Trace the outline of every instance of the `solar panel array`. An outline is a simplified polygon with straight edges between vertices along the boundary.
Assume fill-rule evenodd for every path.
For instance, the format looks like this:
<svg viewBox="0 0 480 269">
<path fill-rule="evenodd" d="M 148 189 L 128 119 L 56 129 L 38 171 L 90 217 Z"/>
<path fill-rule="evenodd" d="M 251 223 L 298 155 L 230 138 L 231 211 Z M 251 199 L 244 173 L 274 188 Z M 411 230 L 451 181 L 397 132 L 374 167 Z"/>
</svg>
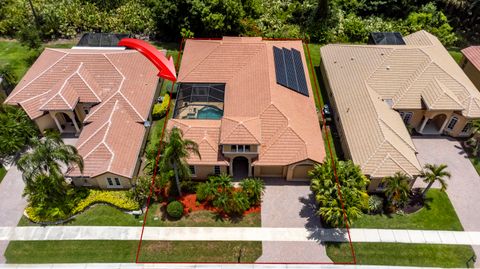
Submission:
<svg viewBox="0 0 480 269">
<path fill-rule="evenodd" d="M 305 73 L 303 65 L 300 51 L 293 49 L 279 48 L 275 46 L 273 48 L 274 56 L 276 79 L 277 83 L 294 91 L 309 97 L 308 89 L 306 81 Z"/>
</svg>

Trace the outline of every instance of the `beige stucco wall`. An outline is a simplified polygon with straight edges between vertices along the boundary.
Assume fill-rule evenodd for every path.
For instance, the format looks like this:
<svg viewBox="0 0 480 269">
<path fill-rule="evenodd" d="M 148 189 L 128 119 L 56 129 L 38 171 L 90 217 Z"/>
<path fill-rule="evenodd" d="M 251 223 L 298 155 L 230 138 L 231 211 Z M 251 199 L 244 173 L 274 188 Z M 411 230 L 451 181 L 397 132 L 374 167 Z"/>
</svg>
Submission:
<svg viewBox="0 0 480 269">
<path fill-rule="evenodd" d="M 49 114 L 46 114 L 34 120 L 38 127 L 41 132 L 43 133 L 44 130 L 49 129 L 57 129 L 55 122 Z"/>
<path fill-rule="evenodd" d="M 465 137 L 470 135 L 470 133 L 461 133 L 461 131 L 465 126 L 468 122 L 468 119 L 459 114 L 455 113 L 454 113 L 450 116 L 454 116 L 458 118 L 458 120 L 453 130 L 449 130 L 445 129 L 445 133 L 451 136 L 456 137 Z M 449 117 L 449 121 L 450 119 L 452 117 Z"/>
<path fill-rule="evenodd" d="M 104 174 L 91 178 L 72 178 L 72 180 L 75 186 L 82 186 L 99 188 L 104 189 L 127 189 L 132 187 L 132 182 L 134 181 L 128 178 L 110 173 L 104 173 Z M 107 187 L 108 185 L 107 178 L 111 178 L 115 185 L 115 181 L 114 178 L 118 178 L 120 181 L 121 185 L 117 187 L 118 186 L 111 187 Z"/>
<path fill-rule="evenodd" d="M 478 89 L 480 89 L 480 71 L 476 69 L 476 68 L 472 63 L 465 59 L 462 65 L 465 73 L 470 79 L 476 87 Z"/>
<path fill-rule="evenodd" d="M 194 175 L 192 175 L 192 179 L 197 180 L 204 180 L 208 178 L 210 176 L 214 174 L 214 165 L 194 165 L 196 174 Z M 220 166 L 220 172 L 223 173 L 228 173 L 227 166 Z"/>
</svg>

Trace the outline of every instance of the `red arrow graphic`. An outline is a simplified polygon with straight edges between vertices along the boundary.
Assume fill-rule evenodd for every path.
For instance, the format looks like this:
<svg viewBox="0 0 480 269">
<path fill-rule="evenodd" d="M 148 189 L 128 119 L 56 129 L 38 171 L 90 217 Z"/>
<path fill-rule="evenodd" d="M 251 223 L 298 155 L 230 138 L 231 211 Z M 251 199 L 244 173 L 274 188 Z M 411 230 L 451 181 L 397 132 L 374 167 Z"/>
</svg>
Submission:
<svg viewBox="0 0 480 269">
<path fill-rule="evenodd" d="M 171 57 L 167 58 L 158 50 L 153 46 L 147 42 L 142 40 L 130 38 L 123 38 L 117 45 L 134 49 L 140 52 L 156 66 L 159 70 L 158 76 L 165 79 L 175 82 L 177 78 L 173 58 Z"/>
</svg>

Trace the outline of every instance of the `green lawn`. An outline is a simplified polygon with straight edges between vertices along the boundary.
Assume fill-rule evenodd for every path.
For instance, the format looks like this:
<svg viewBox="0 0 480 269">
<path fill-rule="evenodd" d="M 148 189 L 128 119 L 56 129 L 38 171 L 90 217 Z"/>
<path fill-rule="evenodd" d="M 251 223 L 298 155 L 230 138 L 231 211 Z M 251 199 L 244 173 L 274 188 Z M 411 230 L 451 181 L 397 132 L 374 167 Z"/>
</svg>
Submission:
<svg viewBox="0 0 480 269">
<path fill-rule="evenodd" d="M 11 241 L 5 253 L 7 263 L 98 263 L 105 262 L 134 263 L 137 250 L 138 241 L 100 241 L 91 240 L 87 241 Z M 242 255 L 241 262 L 254 262 L 262 253 L 262 242 L 204 241 L 143 241 L 139 259 L 140 262 L 237 262 L 240 249 L 242 249 Z"/>
<path fill-rule="evenodd" d="M 0 183 L 1 183 L 3 179 L 7 172 L 7 171 L 0 163 Z"/>
<path fill-rule="evenodd" d="M 449 199 L 447 194 L 436 189 L 430 189 L 427 194 L 428 206 L 414 213 L 401 216 L 403 215 L 392 214 L 391 216 L 383 215 L 363 215 L 360 219 L 353 223 L 353 228 L 375 228 L 398 229 L 413 229 L 436 230 L 446 230 L 463 231 L 463 228 Z"/>
<path fill-rule="evenodd" d="M 10 65 L 12 66 L 16 76 L 18 80 L 25 74 L 29 67 L 28 59 L 36 53 L 26 47 L 22 46 L 18 42 L 14 41 L 0 41 L 0 66 L 6 65 Z"/>
<path fill-rule="evenodd" d="M 381 265 L 404 266 L 441 267 L 453 267 L 458 268 L 467 267 L 467 261 L 471 258 L 474 253 L 471 246 L 457 245 L 412 244 L 388 243 L 353 243 L 357 261 L 357 264 L 366 265 Z M 327 254 L 333 262 L 353 262 L 349 243 L 329 243 L 327 246 Z"/>
<path fill-rule="evenodd" d="M 216 214 L 208 211 L 198 211 L 190 213 L 189 216 L 185 216 L 178 220 L 170 220 L 163 218 L 164 214 L 161 212 L 158 204 L 153 204 L 149 210 L 146 226 L 168 227 L 172 226 L 177 227 L 261 227 L 261 217 L 260 213 L 252 213 L 240 219 L 226 220 L 218 218 Z M 141 226 L 143 221 L 144 215 L 137 217 L 130 215 L 110 206 L 104 205 L 97 205 L 77 217 L 64 225 L 71 226 Z M 28 226 L 37 225 L 32 223 L 23 216 L 18 225 L 19 226 Z"/>
</svg>

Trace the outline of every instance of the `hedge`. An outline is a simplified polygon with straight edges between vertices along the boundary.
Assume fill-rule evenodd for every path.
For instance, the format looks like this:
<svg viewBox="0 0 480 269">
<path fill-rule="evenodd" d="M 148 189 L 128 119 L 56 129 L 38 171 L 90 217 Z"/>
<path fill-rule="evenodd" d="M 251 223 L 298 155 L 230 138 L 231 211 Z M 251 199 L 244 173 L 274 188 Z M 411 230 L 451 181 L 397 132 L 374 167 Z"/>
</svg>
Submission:
<svg viewBox="0 0 480 269">
<path fill-rule="evenodd" d="M 170 97 L 169 94 L 165 94 L 163 100 L 161 104 L 157 103 L 154 105 L 152 113 L 152 118 L 156 120 L 161 118 L 166 115 L 170 101 Z"/>
<path fill-rule="evenodd" d="M 77 214 L 82 212 L 92 205 L 100 203 L 107 204 L 116 207 L 120 209 L 131 211 L 140 209 L 139 204 L 132 199 L 128 198 L 127 191 L 119 191 L 97 190 L 89 190 L 89 193 L 87 197 L 79 202 L 73 209 L 71 213 L 67 219 L 68 219 Z M 45 222 L 54 222 L 60 220 L 46 219 L 42 219 L 35 214 L 35 210 L 33 206 L 28 206 L 25 210 L 27 217 L 32 221 L 36 223 Z"/>
</svg>

